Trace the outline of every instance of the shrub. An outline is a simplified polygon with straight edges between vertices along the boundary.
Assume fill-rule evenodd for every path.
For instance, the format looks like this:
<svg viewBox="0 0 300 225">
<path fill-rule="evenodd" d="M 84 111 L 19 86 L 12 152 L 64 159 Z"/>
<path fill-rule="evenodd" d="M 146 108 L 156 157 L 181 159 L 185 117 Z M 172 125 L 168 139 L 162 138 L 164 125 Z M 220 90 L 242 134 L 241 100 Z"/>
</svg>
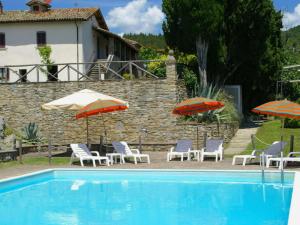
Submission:
<svg viewBox="0 0 300 225">
<path fill-rule="evenodd" d="M 179 53 L 176 58 L 177 58 L 177 63 L 183 64 L 192 68 L 196 68 L 198 67 L 198 63 L 197 56 L 193 54 L 189 54 Z"/>
<path fill-rule="evenodd" d="M 285 121 L 284 128 L 300 128 L 300 121 L 295 120 L 286 118 Z"/>
<path fill-rule="evenodd" d="M 151 60 L 159 58 L 159 55 L 155 49 L 142 47 L 139 51 L 139 55 L 138 58 L 142 60 Z"/>
<path fill-rule="evenodd" d="M 234 121 L 240 121 L 240 116 L 237 109 L 235 104 L 233 100 L 233 97 L 226 92 L 224 91 L 226 90 L 221 89 L 217 98 L 217 100 L 223 102 L 225 106 L 223 111 L 222 114 L 227 115 L 228 115 L 227 121 L 231 122 Z"/>
<path fill-rule="evenodd" d="M 222 122 L 226 122 L 239 121 L 240 119 L 238 112 L 234 104 L 232 97 L 226 93 L 223 89 L 220 88 L 216 85 L 211 84 L 207 86 L 199 85 L 197 85 L 193 93 L 193 97 L 202 97 L 216 100 L 220 101 L 226 105 L 222 108 L 215 110 L 213 110 L 195 115 L 191 116 L 187 116 L 186 119 L 189 120 L 208 123 L 215 122 L 221 123 Z"/>
<path fill-rule="evenodd" d="M 128 73 L 125 73 L 122 75 L 125 80 L 130 80 L 134 79 L 134 76 L 132 74 Z"/>
<path fill-rule="evenodd" d="M 28 124 L 22 129 L 23 133 L 22 138 L 23 138 L 25 142 L 29 143 L 34 144 L 38 143 L 42 141 L 42 139 L 39 135 L 39 129 L 37 124 L 31 122 Z"/>
<path fill-rule="evenodd" d="M 193 91 L 195 86 L 197 83 L 197 75 L 191 70 L 187 68 L 184 68 L 183 71 L 183 77 L 185 85 L 189 93 L 189 95 L 192 94 Z"/>
<path fill-rule="evenodd" d="M 145 64 L 147 71 L 160 78 L 162 78 L 166 76 L 166 69 L 165 62 L 167 58 L 167 55 L 158 53 L 155 49 L 142 47 L 139 52 L 139 59 L 144 60 L 159 60 L 161 61 L 153 62 L 146 62 Z"/>
<path fill-rule="evenodd" d="M 4 137 L 10 136 L 10 135 L 14 134 L 14 130 L 11 128 L 7 126 L 5 126 L 4 131 Z"/>
<path fill-rule="evenodd" d="M 167 60 L 167 56 L 165 55 L 162 55 L 155 60 L 160 60 L 161 61 L 154 62 L 150 62 L 147 67 L 148 71 L 156 76 L 161 78 L 166 76 L 166 68 L 165 61 Z"/>
</svg>

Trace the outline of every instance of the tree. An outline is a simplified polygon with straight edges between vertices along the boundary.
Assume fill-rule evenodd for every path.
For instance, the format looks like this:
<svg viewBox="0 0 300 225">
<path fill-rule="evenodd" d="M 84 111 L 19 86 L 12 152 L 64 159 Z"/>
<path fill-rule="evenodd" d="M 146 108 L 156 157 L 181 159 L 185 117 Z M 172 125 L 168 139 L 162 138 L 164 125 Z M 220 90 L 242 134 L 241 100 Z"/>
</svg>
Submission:
<svg viewBox="0 0 300 225">
<path fill-rule="evenodd" d="M 166 18 L 163 24 L 163 29 L 167 44 L 173 48 L 178 48 L 178 50 L 187 53 L 193 53 L 197 52 L 200 77 L 200 82 L 207 86 L 207 58 L 210 40 L 219 32 L 222 26 L 223 16 L 223 7 L 222 0 L 163 0 L 162 9 L 166 16 Z"/>
<path fill-rule="evenodd" d="M 142 45 L 144 47 L 148 48 L 152 48 L 163 51 L 167 48 L 165 40 L 163 35 L 161 34 L 156 35 L 154 34 L 146 34 L 142 33 L 136 34 L 131 33 L 127 34 L 124 34 L 123 37 L 127 39 L 130 39 L 135 41 Z"/>
<path fill-rule="evenodd" d="M 277 12 L 274 8 L 272 0 L 261 0 L 257 1 L 249 0 L 225 0 L 224 14 L 225 34 L 225 41 L 227 50 L 226 65 L 227 70 L 225 79 L 227 83 L 242 85 L 243 91 L 244 110 L 249 110 L 257 105 L 275 97 L 275 85 L 280 76 L 282 65 L 283 56 L 282 51 L 281 30 L 282 26 L 282 17 L 281 12 Z"/>
</svg>

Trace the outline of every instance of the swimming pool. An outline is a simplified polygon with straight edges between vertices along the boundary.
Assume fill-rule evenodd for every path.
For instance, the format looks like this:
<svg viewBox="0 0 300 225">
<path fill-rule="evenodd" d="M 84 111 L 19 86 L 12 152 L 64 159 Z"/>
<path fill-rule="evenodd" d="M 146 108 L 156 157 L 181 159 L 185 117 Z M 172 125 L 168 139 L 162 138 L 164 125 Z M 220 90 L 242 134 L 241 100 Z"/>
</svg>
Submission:
<svg viewBox="0 0 300 225">
<path fill-rule="evenodd" d="M 276 225 L 287 225 L 293 188 L 294 173 L 286 173 L 284 186 L 280 183 L 280 173 L 266 173 L 265 182 L 262 183 L 261 174 L 257 172 L 180 171 L 159 171 L 83 170 L 52 170 L 30 176 L 7 180 L 0 183 L 0 224 L 7 225 L 119 225 L 230 225 L 265 225 L 269 224 Z"/>
</svg>

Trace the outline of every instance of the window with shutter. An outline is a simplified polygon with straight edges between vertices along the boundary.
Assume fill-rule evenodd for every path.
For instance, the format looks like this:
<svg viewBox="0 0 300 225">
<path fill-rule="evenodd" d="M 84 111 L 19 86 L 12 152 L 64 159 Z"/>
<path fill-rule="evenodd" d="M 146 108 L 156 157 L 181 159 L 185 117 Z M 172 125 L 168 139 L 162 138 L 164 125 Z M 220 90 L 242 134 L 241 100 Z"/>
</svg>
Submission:
<svg viewBox="0 0 300 225">
<path fill-rule="evenodd" d="M 0 33 L 0 48 L 5 48 L 6 45 L 5 40 L 5 33 Z"/>
<path fill-rule="evenodd" d="M 37 5 L 35 6 L 33 6 L 32 9 L 34 12 L 39 12 L 40 11 L 40 7 Z"/>
<path fill-rule="evenodd" d="M 46 41 L 46 32 L 42 31 L 38 31 L 40 32 L 37 32 L 37 43 L 38 47 L 41 47 L 46 45 L 47 44 Z"/>
</svg>

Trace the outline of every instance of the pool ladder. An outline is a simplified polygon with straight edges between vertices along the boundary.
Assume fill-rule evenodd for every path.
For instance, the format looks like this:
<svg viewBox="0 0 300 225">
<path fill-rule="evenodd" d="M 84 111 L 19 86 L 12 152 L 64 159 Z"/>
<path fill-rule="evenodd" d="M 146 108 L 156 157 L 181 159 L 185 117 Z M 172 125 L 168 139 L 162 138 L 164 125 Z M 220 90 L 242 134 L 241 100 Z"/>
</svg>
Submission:
<svg viewBox="0 0 300 225">
<path fill-rule="evenodd" d="M 280 168 L 281 172 L 280 170 L 281 176 L 281 183 L 283 186 L 284 182 L 284 170 L 283 157 L 283 153 L 281 150 L 281 157 Z"/>
<path fill-rule="evenodd" d="M 265 157 L 265 153 L 263 152 L 261 156 L 262 157 L 261 162 L 261 169 L 262 179 L 262 183 L 265 183 L 265 164 L 266 166 Z M 280 168 L 280 173 L 281 183 L 283 186 L 284 182 L 284 172 L 283 157 L 283 152 L 281 152 Z"/>
</svg>

